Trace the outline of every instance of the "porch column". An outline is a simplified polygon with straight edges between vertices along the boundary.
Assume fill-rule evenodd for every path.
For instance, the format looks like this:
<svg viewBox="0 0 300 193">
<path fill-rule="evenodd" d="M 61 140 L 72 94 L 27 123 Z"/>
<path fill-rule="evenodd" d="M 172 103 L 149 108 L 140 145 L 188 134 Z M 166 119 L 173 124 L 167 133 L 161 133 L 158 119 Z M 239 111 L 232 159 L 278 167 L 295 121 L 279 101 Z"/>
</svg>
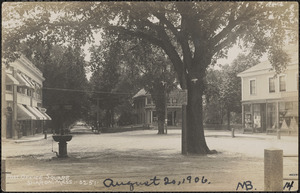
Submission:
<svg viewBox="0 0 300 193">
<path fill-rule="evenodd" d="M 152 124 L 153 120 L 153 112 L 154 111 L 150 110 L 150 124 Z"/>
<path fill-rule="evenodd" d="M 267 131 L 268 125 L 268 114 L 267 109 L 268 105 L 266 104 L 268 104 L 266 101 L 265 110 L 265 133 Z"/>
<path fill-rule="evenodd" d="M 277 101 L 276 106 L 277 104 L 276 111 L 276 125 L 277 129 L 276 127 L 277 131 L 277 139 L 280 139 L 281 138 L 280 134 L 280 130 L 279 119 L 280 118 L 279 115 L 279 101 Z"/>
<path fill-rule="evenodd" d="M 172 124 L 174 127 L 175 122 L 174 117 L 174 111 L 171 112 L 172 118 Z"/>
<path fill-rule="evenodd" d="M 276 105 L 276 127 L 279 128 L 279 103 L 277 100 Z"/>
<path fill-rule="evenodd" d="M 18 130 L 17 117 L 17 85 L 13 85 L 13 97 L 12 114 L 12 138 L 14 139 L 18 139 L 18 133 L 17 128 Z"/>
<path fill-rule="evenodd" d="M 33 95 L 34 89 L 30 89 L 29 87 L 30 99 L 30 105 L 32 108 L 33 104 Z"/>
<path fill-rule="evenodd" d="M 252 102 L 250 106 L 251 118 L 251 123 L 253 131 L 254 133 L 254 111 L 253 104 Z"/>
<path fill-rule="evenodd" d="M 149 110 L 146 110 L 146 115 L 145 113 L 146 119 L 146 124 L 150 124 L 150 114 L 149 116 L 150 112 Z"/>
<path fill-rule="evenodd" d="M 245 117 L 244 108 L 244 104 L 242 104 L 242 126 L 244 129 L 245 125 L 245 119 L 244 121 Z"/>
</svg>

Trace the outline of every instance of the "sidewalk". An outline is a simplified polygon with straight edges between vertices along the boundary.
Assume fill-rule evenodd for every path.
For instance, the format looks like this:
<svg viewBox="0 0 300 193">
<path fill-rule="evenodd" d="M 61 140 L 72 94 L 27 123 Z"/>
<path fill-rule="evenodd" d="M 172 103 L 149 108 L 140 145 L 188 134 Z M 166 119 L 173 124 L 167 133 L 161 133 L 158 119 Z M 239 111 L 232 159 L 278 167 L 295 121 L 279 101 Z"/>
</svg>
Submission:
<svg viewBox="0 0 300 193">
<path fill-rule="evenodd" d="M 242 130 L 238 129 L 234 131 L 234 136 L 237 138 L 246 138 L 267 139 L 277 139 L 277 138 L 276 134 L 271 134 L 267 135 L 266 133 L 242 133 Z M 19 143 L 32 142 L 36 141 L 43 140 L 45 136 L 42 132 L 38 134 L 33 135 L 35 136 L 23 136 L 22 138 L 18 139 L 3 139 L 3 141 Z M 205 136 L 206 137 L 232 137 L 231 132 L 232 131 L 226 130 L 204 130 Z M 90 129 L 84 128 L 80 128 L 80 126 L 74 126 L 71 130 L 71 134 L 93 134 L 93 133 Z M 298 135 L 280 135 L 285 139 L 280 139 L 282 140 L 286 139 L 290 140 L 294 140 L 297 139 Z M 181 133 L 181 128 L 175 127 L 172 128 L 172 133 Z M 48 135 L 47 133 L 47 138 L 51 138 L 53 134 L 49 133 Z M 157 128 L 155 128 L 151 130 L 157 130 Z M 113 132 L 106 132 L 109 133 L 115 133 Z M 128 130 L 131 131 L 133 130 Z"/>
<path fill-rule="evenodd" d="M 41 133 L 37 134 L 33 135 L 35 136 L 23 136 L 22 138 L 18 139 L 4 139 L 4 141 L 11 142 L 19 143 L 32 142 L 39 141 L 45 139 L 45 134 Z M 47 138 L 52 137 L 52 134 L 47 134 Z"/>
</svg>

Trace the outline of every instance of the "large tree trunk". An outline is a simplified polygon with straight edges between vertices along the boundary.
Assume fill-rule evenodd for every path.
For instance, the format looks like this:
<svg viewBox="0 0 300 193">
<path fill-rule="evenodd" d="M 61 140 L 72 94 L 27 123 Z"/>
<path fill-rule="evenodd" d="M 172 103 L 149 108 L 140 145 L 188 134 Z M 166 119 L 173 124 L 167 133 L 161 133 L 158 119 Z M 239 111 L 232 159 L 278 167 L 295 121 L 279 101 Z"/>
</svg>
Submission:
<svg viewBox="0 0 300 193">
<path fill-rule="evenodd" d="M 230 130 L 230 112 L 231 111 L 227 110 L 227 129 Z"/>
<path fill-rule="evenodd" d="M 203 110 L 202 97 L 204 88 L 203 87 L 203 81 L 199 80 L 195 81 L 187 81 L 188 98 L 187 109 L 187 153 L 190 154 L 198 154 L 202 155 L 214 153 L 216 152 L 215 150 L 211 151 L 209 149 L 206 143 L 205 136 L 204 137 L 203 116 Z"/>
<path fill-rule="evenodd" d="M 158 134 L 164 134 L 164 120 L 163 119 L 159 119 L 158 117 Z"/>
<path fill-rule="evenodd" d="M 222 127 L 223 123 L 223 108 L 220 103 L 220 124 Z"/>
<path fill-rule="evenodd" d="M 161 87 L 157 86 L 155 92 L 154 92 L 151 93 L 154 104 L 155 104 L 156 112 L 158 120 L 158 134 L 164 134 L 164 124 L 166 117 L 165 118 L 166 102 L 166 93 L 164 86 Z"/>
<path fill-rule="evenodd" d="M 164 101 L 163 100 L 159 102 L 159 105 L 156 105 L 156 108 L 158 120 L 158 134 L 164 134 L 164 130 L 165 114 L 165 105 L 166 105 Z"/>
<path fill-rule="evenodd" d="M 111 127 L 114 127 L 115 126 L 114 115 L 114 108 L 112 108 L 111 111 L 110 115 L 111 121 L 110 120 L 111 124 Z"/>
<path fill-rule="evenodd" d="M 112 121 L 111 114 L 111 109 L 107 109 L 105 115 L 105 124 L 107 127 L 111 127 L 112 122 L 110 121 Z"/>
</svg>

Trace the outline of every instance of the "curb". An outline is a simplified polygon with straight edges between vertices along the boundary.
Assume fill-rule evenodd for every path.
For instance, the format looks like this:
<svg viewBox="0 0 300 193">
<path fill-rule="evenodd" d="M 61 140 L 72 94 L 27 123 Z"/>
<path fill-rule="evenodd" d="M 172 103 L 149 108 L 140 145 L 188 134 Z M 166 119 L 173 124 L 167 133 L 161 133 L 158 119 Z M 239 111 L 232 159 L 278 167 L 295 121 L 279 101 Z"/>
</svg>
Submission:
<svg viewBox="0 0 300 193">
<path fill-rule="evenodd" d="M 32 142 L 44 140 L 44 139 L 44 135 L 42 136 L 40 137 L 42 138 L 33 139 L 29 139 L 25 140 L 27 139 L 21 140 L 17 140 L 13 142 L 17 143 L 21 143 Z M 45 139 L 46 141 L 48 138 L 48 137 L 52 137 L 52 134 L 48 135 L 47 135 L 47 139 Z"/>
</svg>

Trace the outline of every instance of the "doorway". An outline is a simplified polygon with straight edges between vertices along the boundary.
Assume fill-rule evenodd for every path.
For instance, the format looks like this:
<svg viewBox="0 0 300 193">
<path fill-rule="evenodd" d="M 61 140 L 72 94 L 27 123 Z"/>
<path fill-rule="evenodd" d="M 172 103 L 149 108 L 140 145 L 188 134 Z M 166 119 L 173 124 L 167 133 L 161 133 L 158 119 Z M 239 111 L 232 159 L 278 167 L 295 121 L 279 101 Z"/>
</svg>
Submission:
<svg viewBox="0 0 300 193">
<path fill-rule="evenodd" d="M 11 107 L 7 107 L 6 123 L 6 138 L 12 138 L 12 109 Z"/>
</svg>

